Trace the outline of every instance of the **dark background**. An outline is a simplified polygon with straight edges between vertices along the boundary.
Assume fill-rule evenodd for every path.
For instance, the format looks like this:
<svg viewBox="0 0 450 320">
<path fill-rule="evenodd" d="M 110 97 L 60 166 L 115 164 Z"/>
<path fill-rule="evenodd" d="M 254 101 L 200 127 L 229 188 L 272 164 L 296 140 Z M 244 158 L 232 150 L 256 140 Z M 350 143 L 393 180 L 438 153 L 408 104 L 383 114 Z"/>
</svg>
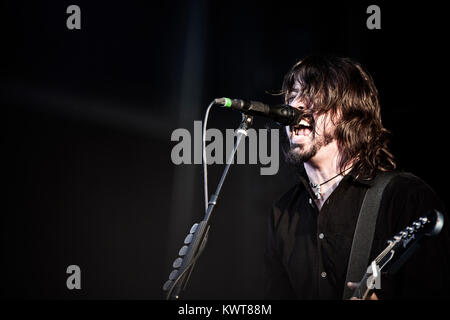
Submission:
<svg viewBox="0 0 450 320">
<path fill-rule="evenodd" d="M 225 96 L 279 103 L 282 98 L 266 93 L 279 91 L 284 74 L 298 59 L 309 54 L 331 54 L 355 58 L 370 71 L 380 92 L 384 125 L 392 132 L 391 147 L 401 167 L 418 175 L 432 186 L 448 207 L 445 191 L 449 175 L 446 168 L 447 128 L 445 114 L 447 107 L 446 73 L 448 52 L 443 45 L 447 40 L 445 10 L 437 4 L 371 2 L 277 1 L 122 1 L 67 1 L 1 2 L 1 106 L 4 115 L 1 226 L 1 288 L 3 297 L 33 299 L 164 299 L 161 288 L 171 270 L 171 265 L 191 225 L 203 217 L 202 169 L 200 165 L 172 165 L 170 154 L 175 142 L 170 141 L 172 130 L 182 127 L 193 131 L 193 121 L 202 119 L 207 106 L 213 98 Z M 260 176 L 258 165 L 240 165 L 232 167 L 213 217 L 209 243 L 194 272 L 185 297 L 193 299 L 262 299 L 262 262 L 267 218 L 272 202 L 296 182 L 292 169 L 282 165 L 277 176 Z M 237 128 L 240 118 L 239 113 L 213 108 L 208 127 Z M 66 289 L 66 267 L 72 264 L 80 265 L 82 272 L 82 290 Z M 68 30 L 66 9 L 71 3 L 81 7 L 81 30 Z M 381 7 L 381 30 L 368 30 L 366 9 L 372 3 Z M 213 165 L 210 169 L 210 191 L 214 190 L 223 166 Z M 255 128 L 274 127 L 270 120 L 256 119 Z"/>
</svg>

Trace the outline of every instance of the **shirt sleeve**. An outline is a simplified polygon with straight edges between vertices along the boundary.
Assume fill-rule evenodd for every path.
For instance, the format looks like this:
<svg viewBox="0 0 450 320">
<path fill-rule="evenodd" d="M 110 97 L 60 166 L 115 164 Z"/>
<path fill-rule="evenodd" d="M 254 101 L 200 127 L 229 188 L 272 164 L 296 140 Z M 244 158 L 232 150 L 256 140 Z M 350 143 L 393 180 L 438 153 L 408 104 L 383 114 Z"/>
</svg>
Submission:
<svg viewBox="0 0 450 320">
<path fill-rule="evenodd" d="M 275 205 L 271 212 L 268 223 L 268 233 L 264 258 L 264 271 L 265 275 L 264 294 L 265 299 L 277 300 L 282 299 L 286 300 L 295 298 L 294 290 L 292 289 L 287 272 L 282 262 L 282 255 L 276 233 L 276 225 L 277 217 L 279 218 L 280 211 Z"/>
<path fill-rule="evenodd" d="M 450 236 L 449 227 L 450 221 L 442 203 L 434 192 L 428 185 L 418 178 L 413 176 L 408 177 L 402 176 L 393 179 L 386 190 L 387 196 L 383 196 L 382 207 L 389 221 L 385 225 L 393 235 L 399 232 L 420 217 L 425 215 L 433 209 L 440 211 L 444 216 L 444 225 L 439 235 L 432 237 L 425 236 L 419 244 L 419 246 L 406 261 L 395 274 L 382 275 L 381 282 L 381 289 L 375 292 L 380 299 L 418 299 L 449 298 L 450 274 Z"/>
</svg>

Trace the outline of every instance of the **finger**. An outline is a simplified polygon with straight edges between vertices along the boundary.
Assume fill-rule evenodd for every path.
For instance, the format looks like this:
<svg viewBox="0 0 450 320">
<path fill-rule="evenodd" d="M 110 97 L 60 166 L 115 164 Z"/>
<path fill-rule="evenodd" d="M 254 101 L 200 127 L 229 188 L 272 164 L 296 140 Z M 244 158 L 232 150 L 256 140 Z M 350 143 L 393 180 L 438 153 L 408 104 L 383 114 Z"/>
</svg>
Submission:
<svg viewBox="0 0 450 320">
<path fill-rule="evenodd" d="M 375 295 L 375 291 L 370 297 L 369 300 L 379 300 L 376 294 Z"/>
<path fill-rule="evenodd" d="M 356 289 L 358 287 L 358 283 L 352 282 L 348 282 L 347 285 L 350 289 Z"/>
</svg>

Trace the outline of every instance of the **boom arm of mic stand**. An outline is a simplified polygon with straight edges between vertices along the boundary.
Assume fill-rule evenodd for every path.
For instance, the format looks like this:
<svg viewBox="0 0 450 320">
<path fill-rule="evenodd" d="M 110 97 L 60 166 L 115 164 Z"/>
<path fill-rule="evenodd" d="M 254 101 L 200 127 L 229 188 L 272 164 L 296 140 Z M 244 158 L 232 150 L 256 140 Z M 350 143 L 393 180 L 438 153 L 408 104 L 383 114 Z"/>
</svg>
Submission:
<svg viewBox="0 0 450 320">
<path fill-rule="evenodd" d="M 186 252 L 183 254 L 185 258 L 178 257 L 174 263 L 174 269 L 171 274 L 176 274 L 175 279 L 170 279 L 165 283 L 163 288 L 168 291 L 167 299 L 179 299 L 181 292 L 185 290 L 191 274 L 194 268 L 196 262 L 203 250 L 207 241 L 209 231 L 211 214 L 217 202 L 217 200 L 226 177 L 237 150 L 243 137 L 247 135 L 247 131 L 253 122 L 253 116 L 244 114 L 242 114 L 242 120 L 236 135 L 237 139 L 233 150 L 229 157 L 215 192 L 210 198 L 204 218 L 199 224 L 195 224 L 191 229 L 191 233 L 185 238 L 185 244 L 189 243 Z M 183 259 L 181 263 L 179 263 L 179 259 Z M 180 251 L 180 255 L 183 250 L 184 246 Z"/>
</svg>

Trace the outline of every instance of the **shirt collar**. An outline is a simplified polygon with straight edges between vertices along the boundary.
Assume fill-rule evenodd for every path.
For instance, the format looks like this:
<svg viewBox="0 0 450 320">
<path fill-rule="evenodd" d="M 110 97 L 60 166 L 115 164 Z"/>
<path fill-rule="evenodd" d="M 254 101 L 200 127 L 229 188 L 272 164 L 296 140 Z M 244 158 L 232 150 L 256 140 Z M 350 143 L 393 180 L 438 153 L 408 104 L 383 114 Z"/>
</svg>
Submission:
<svg viewBox="0 0 450 320">
<path fill-rule="evenodd" d="M 353 168 L 348 174 L 344 175 L 343 179 L 340 181 L 349 181 L 347 182 L 358 184 L 362 186 L 371 187 L 373 184 L 373 179 L 369 179 L 365 178 L 358 172 L 357 168 Z M 314 196 L 314 193 L 311 188 L 309 178 L 307 175 L 306 171 L 303 166 L 300 170 L 300 179 L 305 186 L 308 191 L 311 195 L 312 196 Z"/>
<path fill-rule="evenodd" d="M 373 179 L 366 178 L 359 172 L 358 172 L 357 168 L 353 168 L 347 175 L 350 180 L 351 178 L 353 182 L 370 187 L 373 185 Z"/>
</svg>

